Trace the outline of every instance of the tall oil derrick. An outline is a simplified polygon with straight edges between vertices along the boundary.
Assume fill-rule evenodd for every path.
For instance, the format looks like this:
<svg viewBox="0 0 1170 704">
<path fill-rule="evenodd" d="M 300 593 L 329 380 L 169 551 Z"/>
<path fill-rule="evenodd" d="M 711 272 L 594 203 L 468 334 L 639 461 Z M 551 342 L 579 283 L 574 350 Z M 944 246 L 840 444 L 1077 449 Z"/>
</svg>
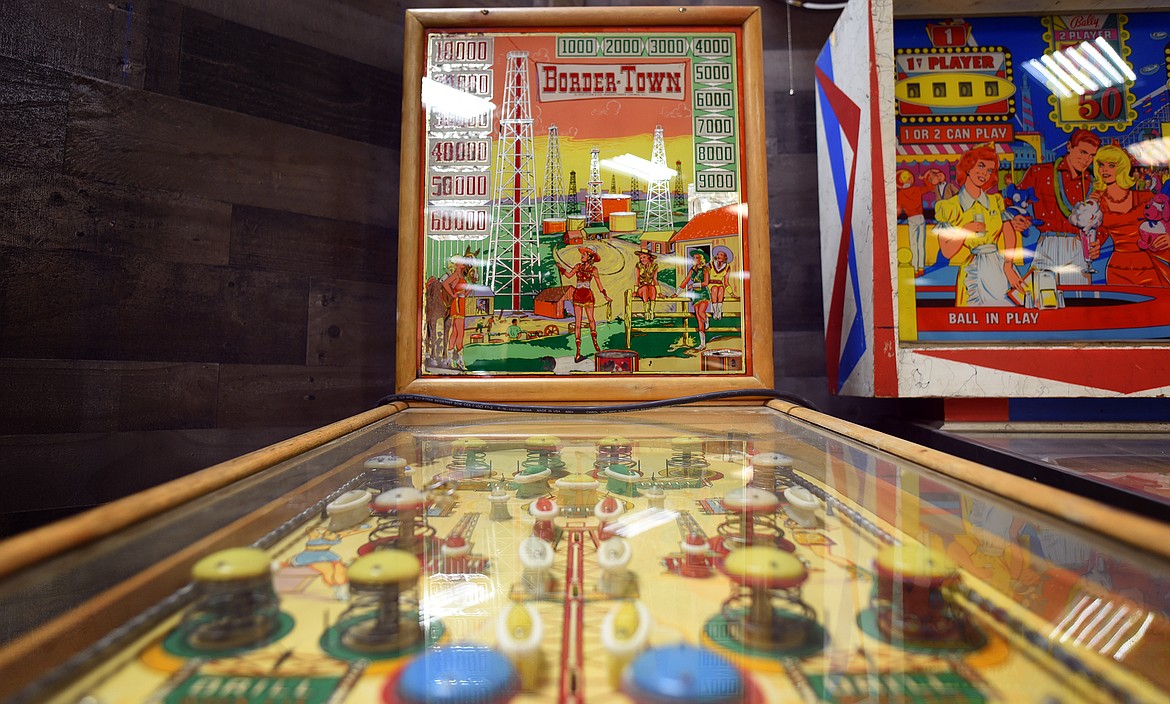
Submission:
<svg viewBox="0 0 1170 704">
<path fill-rule="evenodd" d="M 636 203 L 641 201 L 641 193 L 639 181 L 636 176 L 632 176 L 630 189 L 631 203 Z"/>
<path fill-rule="evenodd" d="M 553 124 L 549 126 L 543 195 L 543 218 L 566 218 L 566 208 L 563 191 L 563 183 L 562 166 L 557 125 Z"/>
<path fill-rule="evenodd" d="M 613 194 L 617 194 L 618 193 L 616 181 L 616 174 L 611 177 L 611 181 L 609 193 Z"/>
<path fill-rule="evenodd" d="M 495 173 L 495 191 L 492 232 L 487 256 L 490 262 L 485 284 L 496 296 L 499 308 L 521 309 L 521 296 L 539 293 L 539 205 L 537 197 L 534 169 L 533 122 L 531 108 L 527 52 L 512 51 L 507 54 L 503 101 L 500 114 Z"/>
<path fill-rule="evenodd" d="M 604 220 L 601 193 L 602 184 L 600 174 L 599 149 L 595 147 L 591 151 L 590 174 L 586 199 L 586 209 L 585 216 L 586 222 L 590 224 L 599 223 Z"/>
<path fill-rule="evenodd" d="M 1021 82 L 1020 96 L 1021 108 L 1019 116 L 1021 127 L 1021 131 L 1030 132 L 1035 130 L 1035 125 L 1032 100 L 1029 82 L 1025 73 L 1025 75 Z M 1037 159 L 1039 159 L 1041 155 L 1037 153 Z"/>
<path fill-rule="evenodd" d="M 576 170 L 571 170 L 570 174 L 566 204 L 566 208 L 567 214 L 574 215 L 579 215 L 581 211 L 578 195 L 578 189 L 576 175 Z"/>
<path fill-rule="evenodd" d="M 682 170 L 682 164 L 681 160 L 676 160 L 676 175 L 674 181 L 674 189 L 673 194 L 675 211 L 682 211 L 686 209 L 686 191 L 684 187 L 684 180 Z"/>
<path fill-rule="evenodd" d="M 646 208 L 645 232 L 664 232 L 673 230 L 673 220 L 669 188 L 669 175 L 662 178 L 648 180 Z M 664 134 L 662 126 L 655 126 L 651 162 L 657 166 L 667 170 Z"/>
</svg>

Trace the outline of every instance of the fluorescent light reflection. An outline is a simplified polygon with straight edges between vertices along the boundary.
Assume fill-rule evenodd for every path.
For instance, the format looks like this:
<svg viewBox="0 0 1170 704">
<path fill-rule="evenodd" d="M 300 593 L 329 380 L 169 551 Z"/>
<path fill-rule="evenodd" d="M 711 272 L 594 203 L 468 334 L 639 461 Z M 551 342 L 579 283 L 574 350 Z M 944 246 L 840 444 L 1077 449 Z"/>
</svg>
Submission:
<svg viewBox="0 0 1170 704">
<path fill-rule="evenodd" d="M 658 258 L 659 263 L 670 266 L 690 266 L 693 262 L 694 259 L 679 255 L 660 255 Z"/>
<path fill-rule="evenodd" d="M 1047 54 L 1041 57 L 1041 62 L 1065 85 L 1074 92 L 1082 95 L 1085 91 L 1082 86 L 1071 77 L 1056 61 L 1053 56 Z"/>
<path fill-rule="evenodd" d="M 1091 57 L 1095 63 L 1108 72 L 1112 80 L 1110 84 L 1119 84 L 1124 83 L 1125 79 L 1123 75 L 1119 72 L 1111 62 L 1107 60 L 1095 46 L 1088 42 L 1083 42 L 1080 46 L 1084 53 Z"/>
<path fill-rule="evenodd" d="M 1025 62 L 1025 68 L 1039 80 L 1048 86 L 1050 91 L 1057 94 L 1062 98 L 1071 98 L 1074 94 L 1050 71 L 1038 60 L 1033 59 Z"/>
<path fill-rule="evenodd" d="M 1085 87 L 1087 91 L 1094 92 L 1100 89 L 1099 85 L 1092 81 L 1070 60 L 1065 52 L 1059 52 L 1053 55 L 1057 62 L 1079 83 Z"/>
<path fill-rule="evenodd" d="M 464 118 L 472 118 L 485 114 L 490 114 L 495 108 L 494 104 L 489 100 L 458 90 L 429 78 L 422 78 L 422 103 L 431 110 L 449 114 Z"/>
<path fill-rule="evenodd" d="M 633 514 L 625 514 L 618 518 L 614 523 L 607 525 L 607 530 L 610 530 L 609 526 L 613 526 L 612 531 L 619 536 L 629 538 L 665 524 L 674 522 L 679 512 L 673 510 L 649 508 Z"/>
<path fill-rule="evenodd" d="M 1091 43 L 1087 41 L 1025 62 L 1024 66 L 1037 80 L 1045 84 L 1050 91 L 1065 99 L 1098 91 L 1136 79 L 1135 74 L 1110 45 L 1100 36 Z"/>
<path fill-rule="evenodd" d="M 1083 69 L 1091 74 L 1096 82 L 1102 86 L 1108 86 L 1114 83 L 1115 81 L 1104 75 L 1101 71 L 1082 51 L 1081 47 L 1071 47 L 1065 51 L 1069 56 L 1073 57 L 1077 64 Z M 1083 46 L 1091 46 L 1087 44 Z"/>
<path fill-rule="evenodd" d="M 1170 164 L 1170 145 L 1167 138 L 1157 138 L 1128 145 L 1126 149 L 1133 159 L 1143 166 L 1161 167 Z"/>
<path fill-rule="evenodd" d="M 455 575 L 437 574 L 430 577 L 431 587 L 420 605 L 420 621 L 424 626 L 440 619 L 482 611 L 474 607 L 494 599 L 495 591 L 493 583 L 486 576 L 477 574 L 461 574 Z"/>
<path fill-rule="evenodd" d="M 659 181 L 671 179 L 677 175 L 677 171 L 664 165 L 659 165 L 632 154 L 627 153 L 617 157 L 601 160 L 601 165 L 611 170 L 616 171 L 648 181 Z"/>
<path fill-rule="evenodd" d="M 1136 76 L 1128 65 L 1104 39 L 1103 37 L 1098 36 L 1094 41 L 1104 54 L 1121 72 L 1130 81 L 1136 80 Z"/>
<path fill-rule="evenodd" d="M 1123 644 L 1117 651 L 1113 657 L 1116 661 L 1120 661 L 1124 659 L 1130 650 L 1140 642 L 1144 636 L 1154 617 L 1152 613 L 1147 615 L 1137 633 Z"/>
</svg>

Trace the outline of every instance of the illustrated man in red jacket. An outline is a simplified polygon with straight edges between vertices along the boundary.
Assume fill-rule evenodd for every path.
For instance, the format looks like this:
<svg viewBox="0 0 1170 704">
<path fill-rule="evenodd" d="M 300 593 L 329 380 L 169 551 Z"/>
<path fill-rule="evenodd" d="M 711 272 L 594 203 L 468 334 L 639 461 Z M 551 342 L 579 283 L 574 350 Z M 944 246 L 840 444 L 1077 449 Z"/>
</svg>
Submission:
<svg viewBox="0 0 1170 704">
<path fill-rule="evenodd" d="M 1067 154 L 1052 163 L 1037 164 L 1029 168 L 1019 185 L 1022 189 L 1033 188 L 1037 198 L 1034 208 L 1035 218 L 1043 221 L 1038 227 L 1040 234 L 1033 260 L 1033 269 L 1055 271 L 1061 284 L 1086 285 L 1091 283 L 1078 229 L 1068 221 L 1073 207 L 1088 197 L 1093 189 L 1092 162 L 1101 142 L 1096 134 L 1077 128 L 1069 137 Z"/>
</svg>

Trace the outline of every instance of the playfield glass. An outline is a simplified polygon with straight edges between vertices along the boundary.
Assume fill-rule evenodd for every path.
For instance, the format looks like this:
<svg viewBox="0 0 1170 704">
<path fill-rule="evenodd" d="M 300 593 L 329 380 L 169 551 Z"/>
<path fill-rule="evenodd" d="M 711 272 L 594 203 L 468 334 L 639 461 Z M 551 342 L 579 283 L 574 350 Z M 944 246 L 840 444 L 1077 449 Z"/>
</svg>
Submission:
<svg viewBox="0 0 1170 704">
<path fill-rule="evenodd" d="M 772 406 L 694 407 L 599 415 L 506 414 L 467 410 L 407 408 L 176 505 L 81 548 L 59 551 L 13 572 L 11 546 L 0 547 L 7 575 L 0 584 L 6 645 L 0 652 L 0 693 L 16 702 L 553 702 L 1166 701 L 1170 570 L 1166 528 L 943 456 L 972 480 L 1040 506 L 1045 499 L 1093 527 L 1092 513 L 1124 534 L 1129 545 L 877 448 L 881 445 L 934 462 L 929 451 L 865 431 L 776 402 Z"/>
</svg>

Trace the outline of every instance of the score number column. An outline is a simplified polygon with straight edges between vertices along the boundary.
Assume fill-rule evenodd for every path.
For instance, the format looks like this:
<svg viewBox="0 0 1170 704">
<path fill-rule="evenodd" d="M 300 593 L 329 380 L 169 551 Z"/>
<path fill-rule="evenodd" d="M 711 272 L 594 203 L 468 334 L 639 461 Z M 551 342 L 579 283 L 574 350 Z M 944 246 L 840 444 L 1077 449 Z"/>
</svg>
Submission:
<svg viewBox="0 0 1170 704">
<path fill-rule="evenodd" d="M 729 34 L 692 37 L 693 120 L 695 157 L 695 191 L 700 194 L 735 194 L 738 203 L 740 193 L 738 125 L 737 75 L 735 57 L 735 38 Z"/>
<path fill-rule="evenodd" d="M 427 204 L 425 228 L 428 242 L 445 242 L 447 246 L 427 247 L 427 256 L 441 259 L 428 262 L 431 271 L 442 271 L 451 256 L 462 256 L 464 247 L 483 249 L 469 243 L 488 240 L 491 228 L 491 185 L 493 96 L 494 88 L 494 39 L 490 37 L 468 37 L 437 34 L 430 37 L 428 52 L 428 75 L 432 98 L 424 91 L 427 112 L 425 194 Z"/>
</svg>

